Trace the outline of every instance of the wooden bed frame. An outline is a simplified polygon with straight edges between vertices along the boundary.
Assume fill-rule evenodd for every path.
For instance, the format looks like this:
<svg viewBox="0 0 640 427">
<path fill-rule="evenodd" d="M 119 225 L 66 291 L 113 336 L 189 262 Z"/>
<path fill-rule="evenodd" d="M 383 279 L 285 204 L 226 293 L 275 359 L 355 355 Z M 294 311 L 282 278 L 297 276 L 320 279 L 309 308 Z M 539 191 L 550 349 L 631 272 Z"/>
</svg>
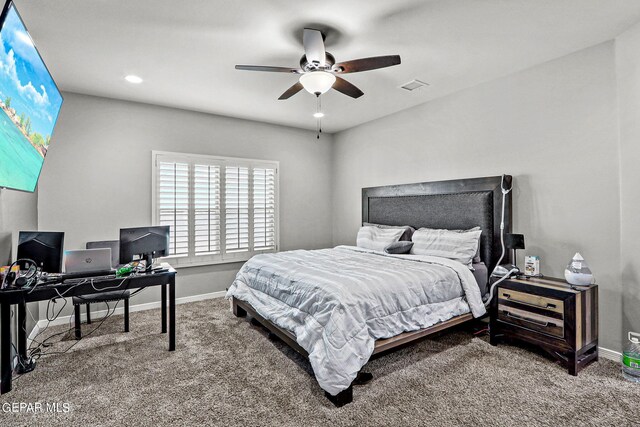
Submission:
<svg viewBox="0 0 640 427">
<path fill-rule="evenodd" d="M 500 255 L 500 223 L 502 204 L 501 186 L 503 179 L 499 177 L 490 177 L 367 188 L 362 189 L 363 215 L 363 222 L 391 225 L 410 225 L 417 229 L 421 227 L 456 229 L 466 229 L 481 225 L 483 230 L 480 247 L 481 258 L 487 266 L 488 271 L 492 271 Z M 403 333 L 390 338 L 377 340 L 371 358 L 400 348 L 429 336 L 473 320 L 472 313 L 467 313 L 423 329 Z M 235 316 L 242 317 L 249 315 L 285 343 L 304 357 L 308 357 L 308 353 L 297 343 L 295 335 L 289 331 L 281 328 L 264 318 L 247 302 L 232 297 L 232 311 Z M 337 406 L 342 406 L 353 401 L 353 385 L 334 396 L 325 392 L 326 397 Z M 509 233 L 511 229 L 512 212 L 511 205 L 511 192 L 505 198 L 505 233 Z M 512 177 L 505 174 L 505 186 L 511 186 Z M 504 257 L 505 262 L 511 262 L 508 252 Z M 479 212 L 475 212 L 474 204 L 477 204 Z"/>
</svg>

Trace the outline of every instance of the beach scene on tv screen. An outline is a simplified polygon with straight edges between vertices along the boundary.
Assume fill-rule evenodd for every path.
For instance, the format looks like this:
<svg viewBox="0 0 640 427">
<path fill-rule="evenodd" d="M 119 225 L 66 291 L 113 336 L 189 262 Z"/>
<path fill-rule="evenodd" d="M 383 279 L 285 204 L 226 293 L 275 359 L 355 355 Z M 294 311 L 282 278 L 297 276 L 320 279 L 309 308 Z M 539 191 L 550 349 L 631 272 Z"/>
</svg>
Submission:
<svg viewBox="0 0 640 427">
<path fill-rule="evenodd" d="M 62 103 L 62 98 L 15 9 L 11 5 L 0 34 L 0 186 L 27 191 L 34 191 L 48 150 L 56 120 Z"/>
</svg>

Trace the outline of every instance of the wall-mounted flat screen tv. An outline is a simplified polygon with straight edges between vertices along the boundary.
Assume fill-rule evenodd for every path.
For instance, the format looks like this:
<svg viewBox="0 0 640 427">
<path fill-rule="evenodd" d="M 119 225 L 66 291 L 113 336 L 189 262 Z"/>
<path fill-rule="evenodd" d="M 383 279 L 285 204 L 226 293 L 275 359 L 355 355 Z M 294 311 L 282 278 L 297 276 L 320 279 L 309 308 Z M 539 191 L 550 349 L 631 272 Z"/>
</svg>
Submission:
<svg viewBox="0 0 640 427">
<path fill-rule="evenodd" d="M 0 187 L 30 192 L 35 191 L 38 180 L 63 100 L 62 96 L 34 44 L 13 2 L 7 1 L 0 16 Z"/>
</svg>

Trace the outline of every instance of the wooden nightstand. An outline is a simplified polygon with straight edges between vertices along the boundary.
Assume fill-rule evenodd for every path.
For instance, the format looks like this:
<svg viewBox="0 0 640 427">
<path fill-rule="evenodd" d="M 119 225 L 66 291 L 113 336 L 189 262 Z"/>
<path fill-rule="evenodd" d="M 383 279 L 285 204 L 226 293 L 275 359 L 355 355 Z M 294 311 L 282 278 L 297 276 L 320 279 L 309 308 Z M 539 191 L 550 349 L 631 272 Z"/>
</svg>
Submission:
<svg viewBox="0 0 640 427">
<path fill-rule="evenodd" d="M 590 362 L 598 359 L 598 300 L 597 285 L 571 288 L 564 280 L 552 278 L 512 278 L 497 284 L 491 305 L 490 332 L 490 343 L 496 346 L 501 339 L 516 339 L 537 345 L 564 364 L 571 375 L 575 375 Z"/>
</svg>

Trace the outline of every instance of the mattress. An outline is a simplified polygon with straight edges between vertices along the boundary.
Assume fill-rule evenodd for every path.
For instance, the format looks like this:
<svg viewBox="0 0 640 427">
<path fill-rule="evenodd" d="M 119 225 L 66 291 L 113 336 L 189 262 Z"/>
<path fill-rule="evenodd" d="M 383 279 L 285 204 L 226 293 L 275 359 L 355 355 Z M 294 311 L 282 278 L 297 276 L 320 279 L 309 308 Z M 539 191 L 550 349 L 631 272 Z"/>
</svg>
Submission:
<svg viewBox="0 0 640 427">
<path fill-rule="evenodd" d="M 484 295 L 488 293 L 488 275 L 489 277 L 488 269 L 483 261 L 479 263 L 473 263 L 472 266 L 473 268 L 472 273 L 480 289 L 481 295 Z"/>
<path fill-rule="evenodd" d="M 307 351 L 317 380 L 322 388 L 333 395 L 347 388 L 372 354 L 376 340 L 395 336 L 404 332 L 418 330 L 469 312 L 478 317 L 486 313 L 481 297 L 481 292 L 471 271 L 461 263 L 443 258 L 417 255 L 393 255 L 344 246 L 335 248 L 310 251 L 301 250 L 253 256 L 241 269 L 227 293 L 227 298 L 234 297 L 249 303 L 263 317 L 280 327 L 293 333 L 299 345 Z"/>
</svg>

